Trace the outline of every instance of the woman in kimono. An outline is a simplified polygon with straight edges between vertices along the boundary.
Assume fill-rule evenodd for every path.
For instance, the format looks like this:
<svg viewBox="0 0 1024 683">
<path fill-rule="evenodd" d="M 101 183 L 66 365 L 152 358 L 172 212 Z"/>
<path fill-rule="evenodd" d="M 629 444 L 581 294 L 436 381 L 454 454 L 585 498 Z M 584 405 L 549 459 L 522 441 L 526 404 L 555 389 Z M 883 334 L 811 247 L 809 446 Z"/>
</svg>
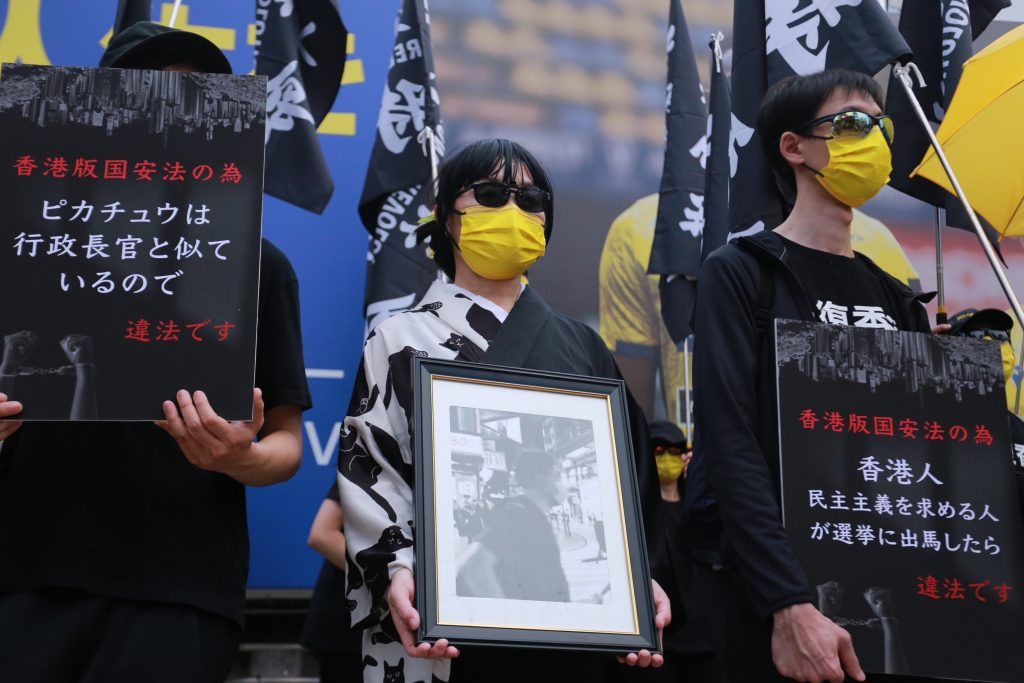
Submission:
<svg viewBox="0 0 1024 683">
<path fill-rule="evenodd" d="M 452 283 L 435 282 L 415 308 L 386 319 L 369 334 L 342 434 L 338 467 L 348 549 L 348 601 L 354 628 L 363 628 L 364 681 L 368 683 L 518 681 L 566 681 L 567 675 L 591 683 L 618 679 L 618 664 L 605 655 L 465 648 L 457 649 L 442 639 L 433 645 L 414 642 L 420 618 L 414 606 L 413 461 L 410 439 L 412 401 L 411 360 L 414 355 L 603 377 L 621 377 L 602 339 L 588 326 L 552 311 L 532 288 L 522 284 L 522 274 L 542 256 L 553 228 L 553 203 L 548 176 L 532 155 L 516 143 L 505 140 L 485 140 L 470 145 L 448 158 L 439 171 L 434 219 L 420 228 L 420 239 L 429 237 L 435 260 Z M 638 475 L 646 527 L 656 525 L 659 501 L 654 461 L 646 447 L 646 424 L 634 400 L 629 397 L 631 429 L 636 445 Z M 660 666 L 662 656 L 643 651 L 618 658 L 627 665 Z M 656 581 L 654 585 L 658 629 L 670 620 L 668 599 Z M 650 548 L 652 571 L 659 577 L 660 548 Z"/>
</svg>

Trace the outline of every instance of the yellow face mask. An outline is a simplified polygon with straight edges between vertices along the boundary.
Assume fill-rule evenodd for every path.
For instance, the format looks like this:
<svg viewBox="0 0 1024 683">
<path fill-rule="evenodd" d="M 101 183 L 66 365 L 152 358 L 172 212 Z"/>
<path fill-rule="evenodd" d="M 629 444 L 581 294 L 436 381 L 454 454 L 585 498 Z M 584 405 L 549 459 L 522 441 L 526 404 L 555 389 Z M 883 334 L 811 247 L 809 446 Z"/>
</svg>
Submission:
<svg viewBox="0 0 1024 683">
<path fill-rule="evenodd" d="M 830 156 L 828 164 L 822 169 L 816 172 L 818 181 L 836 199 L 853 208 L 859 207 L 876 195 L 889 180 L 892 169 L 892 155 L 891 150 L 880 128 L 874 125 L 870 132 L 864 137 L 850 136 L 836 137 L 826 140 Z"/>
<path fill-rule="evenodd" d="M 474 206 L 467 208 L 462 215 L 459 249 L 468 266 L 478 275 L 487 279 L 504 280 L 520 276 L 545 253 L 546 242 L 543 221 L 540 217 L 525 212 L 513 203 L 497 208 Z"/>
<path fill-rule="evenodd" d="M 666 454 L 656 455 L 656 463 L 659 479 L 662 483 L 672 483 L 678 480 L 685 470 L 685 465 L 681 455 Z"/>
</svg>

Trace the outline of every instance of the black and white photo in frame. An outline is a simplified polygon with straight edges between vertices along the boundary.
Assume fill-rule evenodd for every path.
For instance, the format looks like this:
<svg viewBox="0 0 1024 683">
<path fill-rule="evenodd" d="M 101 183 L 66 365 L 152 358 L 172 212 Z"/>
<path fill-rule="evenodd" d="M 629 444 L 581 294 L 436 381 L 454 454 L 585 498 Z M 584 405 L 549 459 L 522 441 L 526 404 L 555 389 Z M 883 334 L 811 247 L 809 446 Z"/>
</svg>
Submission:
<svg viewBox="0 0 1024 683">
<path fill-rule="evenodd" d="M 413 371 L 417 407 L 414 411 L 418 493 L 417 530 L 418 601 L 423 619 L 422 636 L 426 641 L 444 637 L 453 642 L 619 651 L 656 646 L 649 575 L 643 541 L 622 384 L 616 381 L 416 358 Z"/>
</svg>

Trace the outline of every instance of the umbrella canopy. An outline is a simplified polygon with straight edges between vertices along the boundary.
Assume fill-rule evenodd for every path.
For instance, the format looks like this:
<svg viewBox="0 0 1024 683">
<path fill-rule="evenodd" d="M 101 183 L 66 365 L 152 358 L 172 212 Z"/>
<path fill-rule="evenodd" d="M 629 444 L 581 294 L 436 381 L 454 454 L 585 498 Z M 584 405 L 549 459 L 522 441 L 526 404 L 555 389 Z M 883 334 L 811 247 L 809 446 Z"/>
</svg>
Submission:
<svg viewBox="0 0 1024 683">
<path fill-rule="evenodd" d="M 1009 32 L 967 61 L 959 84 L 946 115 L 936 135 L 973 208 L 1005 236 L 1024 236 L 1024 163 L 1024 138 L 1019 127 L 1024 114 L 1024 24 Z M 912 174 L 924 177 L 954 194 L 954 188 L 933 150 L 930 146 L 922 161 Z"/>
</svg>

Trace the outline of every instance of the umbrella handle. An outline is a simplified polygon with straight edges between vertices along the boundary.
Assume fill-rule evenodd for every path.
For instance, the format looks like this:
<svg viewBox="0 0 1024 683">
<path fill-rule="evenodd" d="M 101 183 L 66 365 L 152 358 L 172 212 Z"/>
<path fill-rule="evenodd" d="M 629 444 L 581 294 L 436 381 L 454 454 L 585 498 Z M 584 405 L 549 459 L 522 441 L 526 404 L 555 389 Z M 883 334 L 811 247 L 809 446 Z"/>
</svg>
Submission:
<svg viewBox="0 0 1024 683">
<path fill-rule="evenodd" d="M 939 142 L 913 90 L 910 73 L 916 73 L 919 82 L 923 83 L 918 67 L 911 62 L 906 65 L 894 65 L 893 73 L 906 92 L 909 101 L 931 144 L 957 195 L 969 218 L 983 250 L 1018 321 L 1024 324 L 1024 311 L 991 244 L 988 239 L 973 208 L 968 200 L 959 180 L 945 154 L 943 147 Z"/>
</svg>

